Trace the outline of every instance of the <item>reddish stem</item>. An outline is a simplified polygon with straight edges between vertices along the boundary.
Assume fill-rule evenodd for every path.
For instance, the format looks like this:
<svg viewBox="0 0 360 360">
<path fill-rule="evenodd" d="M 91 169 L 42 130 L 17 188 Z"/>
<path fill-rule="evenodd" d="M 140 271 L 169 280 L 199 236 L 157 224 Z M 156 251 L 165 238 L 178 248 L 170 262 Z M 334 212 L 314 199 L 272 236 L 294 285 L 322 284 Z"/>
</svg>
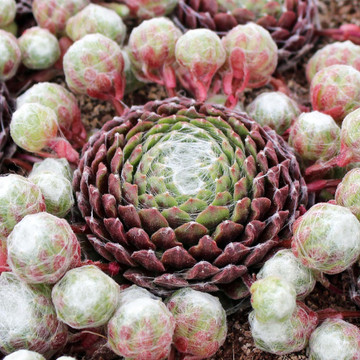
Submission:
<svg viewBox="0 0 360 360">
<path fill-rule="evenodd" d="M 328 29 L 316 30 L 317 35 L 330 37 L 336 40 L 341 41 L 350 40 L 354 43 L 360 45 L 360 27 L 354 24 L 344 24 L 338 29 Z"/>
<path fill-rule="evenodd" d="M 32 169 L 32 165 L 26 162 L 16 158 L 12 158 L 8 159 L 4 159 L 4 163 L 12 163 L 28 172 L 30 172 Z"/>
<path fill-rule="evenodd" d="M 110 97 L 111 101 L 115 109 L 118 116 L 121 116 L 123 114 L 124 110 L 124 106 L 122 102 L 114 97 Z"/>
<path fill-rule="evenodd" d="M 291 92 L 286 83 L 282 78 L 278 78 L 272 77 L 271 76 L 270 83 L 274 88 L 275 90 L 283 93 L 286 95 L 290 96 Z"/>
<path fill-rule="evenodd" d="M 61 158 L 62 157 L 66 158 L 70 163 L 77 164 L 79 160 L 79 154 L 71 145 L 68 141 L 62 138 L 58 138 L 49 142 L 48 146 L 53 150 L 55 151 L 57 155 Z"/>
<path fill-rule="evenodd" d="M 104 272 L 108 273 L 111 276 L 115 276 L 119 273 L 121 269 L 120 266 L 117 262 L 103 263 L 99 261 L 93 262 L 95 261 L 89 260 L 82 261 L 80 266 L 91 265 L 97 266 L 98 268 Z"/>
<path fill-rule="evenodd" d="M 327 319 L 336 319 L 355 318 L 360 318 L 360 311 L 337 311 L 333 309 L 329 308 L 328 308 L 318 311 L 317 312 L 317 313 L 319 321 L 323 321 Z"/>
<path fill-rule="evenodd" d="M 317 180 L 313 182 L 307 184 L 308 193 L 309 192 L 317 192 L 322 190 L 326 188 L 337 187 L 337 186 L 341 181 L 341 179 L 324 179 L 322 180 Z"/>
<path fill-rule="evenodd" d="M 307 168 L 305 172 L 305 175 L 310 178 L 315 177 L 319 177 L 325 174 L 330 170 L 336 166 L 338 165 L 338 157 L 335 157 L 326 162 L 319 163 L 315 163 L 315 164 Z"/>
</svg>

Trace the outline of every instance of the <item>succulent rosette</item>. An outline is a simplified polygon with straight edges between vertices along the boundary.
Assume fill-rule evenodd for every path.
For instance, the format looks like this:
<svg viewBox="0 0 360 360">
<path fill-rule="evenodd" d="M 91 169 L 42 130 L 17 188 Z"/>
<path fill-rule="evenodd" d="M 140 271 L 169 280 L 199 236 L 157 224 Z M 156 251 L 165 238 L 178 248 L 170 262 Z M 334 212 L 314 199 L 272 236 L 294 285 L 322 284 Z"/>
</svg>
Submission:
<svg viewBox="0 0 360 360">
<path fill-rule="evenodd" d="M 137 27 L 132 30 L 129 40 L 129 56 L 135 70 L 135 73 L 138 79 L 145 82 L 152 81 L 165 86 L 170 94 L 174 95 L 176 84 L 175 72 L 173 66 L 175 62 L 175 45 L 181 35 L 181 31 L 177 28 L 171 20 L 163 17 L 144 21 Z"/>
<path fill-rule="evenodd" d="M 356 262 L 360 255 L 360 223 L 350 210 L 341 206 L 325 203 L 318 203 L 312 207 L 300 218 L 294 224 L 294 233 L 292 241 L 292 249 L 295 255 L 307 267 L 329 274 L 336 274 L 343 271 Z"/>
<path fill-rule="evenodd" d="M 255 311 L 250 313 L 249 318 L 250 328 L 256 347 L 263 351 L 278 355 L 283 355 L 302 350 L 307 346 L 310 336 L 318 324 L 318 315 L 302 303 L 298 302 L 295 310 L 290 318 L 283 322 L 262 322 L 258 320 Z"/>
<path fill-rule="evenodd" d="M 105 100 L 108 99 L 117 102 L 123 98 L 125 84 L 124 65 L 124 59 L 120 48 L 117 43 L 101 34 L 89 34 L 77 41 L 69 48 L 64 57 L 63 62 L 66 83 L 73 92 L 79 94 L 86 94 L 92 97 Z"/>
<path fill-rule="evenodd" d="M 250 117 L 251 117 L 262 126 L 268 126 L 273 129 L 279 134 L 281 135 L 290 127 L 292 123 L 300 114 L 300 110 L 298 104 L 288 96 L 281 92 L 264 92 L 256 97 L 247 107 L 246 110 Z"/>
<path fill-rule="evenodd" d="M 81 121 L 81 115 L 77 100 L 74 95 L 62 86 L 55 83 L 41 82 L 33 86 L 20 96 L 17 99 L 17 109 L 21 108 L 24 104 L 31 103 L 37 103 L 51 108 L 57 116 L 58 123 L 61 130 L 68 139 L 76 141 L 82 145 L 86 137 L 86 132 L 84 126 Z"/>
<path fill-rule="evenodd" d="M 291 128 L 288 143 L 293 147 L 296 154 L 306 162 L 321 161 L 329 160 L 338 155 L 340 148 L 340 129 L 331 116 L 316 111 L 307 113 L 303 113 L 296 119 Z"/>
<path fill-rule="evenodd" d="M 50 284 L 54 284 L 65 274 L 67 270 L 80 264 L 80 245 L 68 222 L 45 212 L 25 216 L 14 228 L 7 240 L 8 260 L 10 266 L 13 272 L 22 280 L 28 283 L 37 284 L 45 283 Z"/>
<path fill-rule="evenodd" d="M 16 73 L 19 66 L 21 62 L 21 51 L 17 40 L 15 36 L 8 32 L 0 29 L 0 81 L 5 81 L 13 77 Z"/>
<path fill-rule="evenodd" d="M 4 357 L 4 360 L 45 360 L 45 358 L 40 354 L 36 352 L 31 351 L 22 349 L 14 352 Z"/>
<path fill-rule="evenodd" d="M 243 113 L 232 111 L 218 105 L 206 104 L 185 98 L 174 98 L 161 101 L 150 102 L 142 107 L 133 107 L 122 117 L 110 121 L 92 137 L 84 148 L 78 169 L 74 173 L 73 185 L 76 193 L 78 206 L 92 232 L 88 239 L 102 256 L 111 261 L 116 259 L 126 271 L 123 276 L 136 284 L 164 294 L 180 287 L 192 286 L 208 291 L 218 291 L 223 285 L 232 283 L 246 272 L 248 267 L 258 263 L 267 254 L 269 250 L 290 234 L 290 226 L 298 215 L 297 207 L 306 201 L 306 188 L 294 155 L 284 141 L 273 131 L 265 131 Z"/>
<path fill-rule="evenodd" d="M 60 57 L 60 47 L 57 38 L 46 29 L 38 27 L 33 27 L 26 30 L 21 36 L 18 41 L 22 56 L 22 61 L 25 66 L 30 69 L 34 69 L 38 70 L 42 69 L 46 69 L 52 66 Z"/>
<path fill-rule="evenodd" d="M 120 290 L 118 284 L 110 277 L 104 273 L 98 268 L 92 265 L 86 265 L 68 271 L 61 280 L 56 283 L 52 290 L 52 300 L 54 304 L 58 318 L 65 323 L 75 329 L 81 329 L 98 327 L 106 324 L 112 316 L 117 308 L 119 303 Z"/>
<path fill-rule="evenodd" d="M 31 286 L 21 281 L 12 273 L 5 272 L 0 277 L 0 351 L 5 354 L 8 354 L 20 349 L 25 349 L 37 352 L 49 358 L 66 344 L 68 333 L 66 326 L 57 319 L 54 307 L 51 301 L 51 289 L 46 285 L 41 285 Z"/>
<path fill-rule="evenodd" d="M 284 280 L 293 285 L 298 299 L 304 299 L 307 295 L 311 293 L 315 286 L 316 281 L 312 270 L 306 267 L 298 260 L 290 249 L 285 249 L 277 252 L 274 256 L 267 260 L 257 275 L 257 279 L 264 279 L 270 276 L 275 276 Z"/>
<path fill-rule="evenodd" d="M 16 4 L 15 0 L 2 0 L 0 3 L 0 28 L 2 28 L 7 25 L 8 25 L 14 21 L 16 13 Z"/>
<path fill-rule="evenodd" d="M 360 168 L 355 168 L 348 172 L 344 177 L 341 182 L 337 187 L 335 195 L 336 204 L 343 206 L 347 208 L 360 220 Z"/>
<path fill-rule="evenodd" d="M 90 0 L 33 0 L 32 7 L 32 11 L 35 18 L 39 26 L 43 28 L 47 29 L 52 33 L 57 35 L 61 35 L 65 30 L 66 24 L 68 19 L 85 7 L 90 4 Z"/>
<path fill-rule="evenodd" d="M 41 173 L 46 172 L 46 173 L 50 172 L 60 177 L 63 177 L 70 181 L 72 180 L 72 171 L 69 162 L 64 158 L 48 158 L 40 162 L 34 164 L 31 172 L 29 176 L 30 177 L 37 175 Z"/>
<path fill-rule="evenodd" d="M 27 179 L 19 175 L 11 174 L 6 176 L 0 177 L 0 239 L 4 241 L 19 221 L 27 215 L 45 211 L 45 203 L 41 192 L 38 186 L 34 184 Z"/>
<path fill-rule="evenodd" d="M 310 98 L 313 109 L 323 112 L 332 116 L 337 122 L 341 122 L 349 113 L 360 107 L 360 71 L 356 70 L 353 66 L 337 64 L 325 68 L 316 73 L 311 82 L 310 93 Z"/>
<path fill-rule="evenodd" d="M 147 294 L 139 289 L 129 288 L 130 291 L 125 290 L 124 298 L 121 294 L 122 301 L 120 306 L 107 325 L 108 335 L 108 342 L 111 348 L 115 353 L 128 359 L 160 360 L 168 358 L 175 326 L 175 320 L 163 302 L 159 299 L 152 298 L 151 294 Z"/>
<path fill-rule="evenodd" d="M 116 12 L 105 7 L 93 4 L 90 4 L 83 9 L 67 21 L 66 30 L 67 35 L 74 41 L 76 41 L 89 34 L 99 33 L 115 41 L 121 45 L 125 39 L 126 33 L 126 27 L 121 18 Z"/>
<path fill-rule="evenodd" d="M 254 23 L 249 23 L 245 25 L 239 25 L 232 29 L 223 37 L 222 42 L 227 54 L 227 59 L 224 67 L 221 71 L 223 79 L 223 86 L 225 94 L 231 95 L 237 99 L 238 95 L 246 88 L 257 88 L 267 84 L 276 68 L 278 60 L 278 50 L 276 44 L 267 30 L 260 26 Z"/>
<path fill-rule="evenodd" d="M 360 350 L 360 329 L 356 326 L 340 319 L 328 319 L 323 323 L 312 333 L 309 344 L 309 348 L 310 352 L 309 356 L 309 360 L 325 360 L 329 359 L 348 360 L 356 360 L 359 358 Z"/>
<path fill-rule="evenodd" d="M 226 339 L 227 331 L 226 313 L 217 297 L 189 288 L 185 288 L 175 292 L 167 301 L 167 307 L 174 316 L 176 325 L 173 340 L 174 345 L 179 352 L 201 359 L 209 358 L 219 349 Z"/>
<path fill-rule="evenodd" d="M 190 30 L 179 38 L 176 44 L 175 53 L 176 60 L 180 67 L 178 71 L 179 79 L 184 87 L 195 94 L 196 99 L 200 101 L 205 101 L 207 97 L 207 93 L 214 75 L 224 63 L 226 59 L 226 53 L 220 39 L 216 33 L 207 29 L 197 29 L 195 30 Z"/>
<path fill-rule="evenodd" d="M 132 15 L 138 18 L 143 19 L 148 19 L 161 16 L 168 15 L 173 11 L 178 3 L 178 0 L 124 0 L 125 4 L 130 8 Z"/>
<path fill-rule="evenodd" d="M 306 76 L 309 82 L 311 82 L 316 73 L 325 68 L 336 64 L 349 65 L 360 71 L 360 46 L 355 44 L 349 40 L 344 42 L 336 42 L 325 46 L 320 49 L 312 56 L 307 64 L 306 69 Z"/>
<path fill-rule="evenodd" d="M 292 315 L 296 307 L 296 291 L 292 284 L 281 278 L 274 276 L 268 276 L 253 283 L 250 289 L 251 295 L 251 303 L 256 315 L 257 319 L 262 322 L 282 322 L 288 320 Z"/>
</svg>

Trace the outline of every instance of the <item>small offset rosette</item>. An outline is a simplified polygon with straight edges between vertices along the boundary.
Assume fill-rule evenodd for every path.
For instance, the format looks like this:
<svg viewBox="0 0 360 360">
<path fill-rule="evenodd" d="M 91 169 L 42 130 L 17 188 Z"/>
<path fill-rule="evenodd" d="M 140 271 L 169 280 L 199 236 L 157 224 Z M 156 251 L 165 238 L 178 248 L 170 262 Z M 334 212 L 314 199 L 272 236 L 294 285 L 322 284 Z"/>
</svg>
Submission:
<svg viewBox="0 0 360 360">
<path fill-rule="evenodd" d="M 311 208 L 301 217 L 294 224 L 294 233 L 292 241 L 292 248 L 294 253 L 305 266 L 328 274 L 336 274 L 345 270 L 355 262 L 360 257 L 360 223 L 350 210 L 341 206 L 324 203 L 318 203 Z"/>
<path fill-rule="evenodd" d="M 41 283 L 54 284 L 67 272 L 67 270 L 80 264 L 80 245 L 76 237 L 67 221 L 56 217 L 45 212 L 28 215 L 21 220 L 14 228 L 7 240 L 8 258 L 9 265 L 14 273 L 22 280 L 28 283 L 37 284 Z"/>
<path fill-rule="evenodd" d="M 10 24 L 14 21 L 16 13 L 16 4 L 15 0 L 1 0 L 0 5 L 0 28 L 2 28 Z"/>
<path fill-rule="evenodd" d="M 0 81 L 4 81 L 8 80 L 13 77 L 16 73 L 19 66 L 21 62 L 21 51 L 17 40 L 15 36 L 8 32 L 0 29 Z"/>
<path fill-rule="evenodd" d="M 155 298 L 152 294 L 136 286 L 132 286 L 121 293 L 120 306 L 108 324 L 108 339 L 110 347 L 115 353 L 128 359 L 160 360 L 168 358 L 175 326 L 175 320 L 163 302 L 159 298 Z"/>
<path fill-rule="evenodd" d="M 184 288 L 174 293 L 167 301 L 167 307 L 174 316 L 176 324 L 175 331 L 173 339 L 174 345 L 179 352 L 190 356 L 194 356 L 198 359 L 206 359 L 213 355 L 222 345 L 226 339 L 227 331 L 226 313 L 217 297 L 189 288 Z"/>
<path fill-rule="evenodd" d="M 34 164 L 31 172 L 29 176 L 34 176 L 44 172 L 50 172 L 60 177 L 64 177 L 71 182 L 72 178 L 72 171 L 69 162 L 64 158 L 46 158 L 46 159 L 40 162 Z"/>
<path fill-rule="evenodd" d="M 22 349 L 14 352 L 9 355 L 5 356 L 3 360 L 45 360 L 45 358 L 40 354 L 36 352 Z"/>
<path fill-rule="evenodd" d="M 94 265 L 87 265 L 68 271 L 65 275 L 54 287 L 52 291 L 52 300 L 54 304 L 58 318 L 65 323 L 75 329 L 82 329 L 98 327 L 106 324 L 114 313 L 118 305 L 119 301 L 120 290 L 118 284 L 111 278 Z"/>
<path fill-rule="evenodd" d="M 51 289 L 46 285 L 29 285 L 21 281 L 12 273 L 5 272 L 0 275 L 0 351 L 5 354 L 11 353 L 17 350 L 24 349 L 35 351 L 49 358 L 63 347 L 67 341 L 68 332 L 66 326 L 57 319 L 54 307 L 51 301 Z"/>
</svg>

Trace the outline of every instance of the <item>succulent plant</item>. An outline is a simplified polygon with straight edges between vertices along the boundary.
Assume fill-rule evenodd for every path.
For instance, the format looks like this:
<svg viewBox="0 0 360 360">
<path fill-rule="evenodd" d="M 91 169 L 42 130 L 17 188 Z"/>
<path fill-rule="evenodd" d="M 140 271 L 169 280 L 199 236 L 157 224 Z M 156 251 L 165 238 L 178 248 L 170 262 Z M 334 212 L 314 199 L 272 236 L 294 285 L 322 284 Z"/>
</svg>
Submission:
<svg viewBox="0 0 360 360">
<path fill-rule="evenodd" d="M 296 291 L 292 284 L 281 278 L 274 276 L 268 276 L 253 283 L 250 289 L 251 295 L 251 302 L 252 306 L 255 311 L 255 315 L 258 321 L 265 322 L 282 322 L 288 320 L 292 315 L 296 306 Z"/>
<path fill-rule="evenodd" d="M 115 353 L 128 359 L 160 360 L 168 358 L 175 326 L 175 321 L 172 315 L 162 301 L 153 297 L 143 289 L 139 289 L 131 287 L 123 292 L 121 296 L 121 304 L 115 314 L 110 320 L 107 327 L 108 333 L 108 342 L 111 348 Z"/>
<path fill-rule="evenodd" d="M 65 323 L 75 329 L 81 329 L 98 327 L 106 324 L 112 316 L 117 308 L 119 301 L 120 288 L 115 281 L 95 266 L 91 265 L 88 265 L 69 270 L 60 281 L 56 283 L 52 290 L 52 300 L 54 304 L 58 318 Z"/>
<path fill-rule="evenodd" d="M 16 13 L 16 4 L 15 0 L 1 0 L 0 5 L 0 28 L 2 28 L 7 25 L 8 25 L 14 21 Z"/>
<path fill-rule="evenodd" d="M 124 0 L 125 4 L 130 8 L 132 15 L 140 19 L 148 19 L 161 16 L 168 15 L 173 11 L 178 3 L 178 0 Z"/>
<path fill-rule="evenodd" d="M 67 20 L 78 12 L 85 7 L 90 4 L 90 0 L 33 0 L 32 7 L 32 11 L 35 18 L 39 26 L 43 28 L 47 29 L 54 34 L 61 35 L 65 30 Z"/>
<path fill-rule="evenodd" d="M 291 67 L 305 54 L 311 49 L 313 44 L 316 39 L 315 32 L 318 27 L 317 3 L 313 0 L 301 0 L 288 1 L 278 0 L 274 1 L 258 0 L 201 0 L 197 1 L 187 0 L 179 0 L 179 5 L 176 12 L 177 20 L 186 28 L 192 29 L 200 27 L 204 27 L 221 33 L 225 33 L 237 25 L 253 21 L 269 30 L 272 37 L 277 43 L 279 47 L 279 58 L 281 61 L 280 69 L 284 70 Z"/>
<path fill-rule="evenodd" d="M 137 27 L 133 29 L 130 35 L 129 42 L 128 53 L 135 70 L 135 73 L 138 79 L 145 82 L 150 81 L 166 86 L 169 95 L 175 95 L 176 80 L 175 73 L 173 66 L 175 62 L 175 45 L 181 35 L 181 32 L 170 19 L 162 17 L 144 21 Z"/>
<path fill-rule="evenodd" d="M 116 12 L 105 7 L 93 4 L 90 4 L 83 9 L 67 21 L 66 30 L 67 35 L 74 41 L 76 41 L 89 34 L 99 33 L 115 41 L 121 45 L 125 39 L 126 33 L 126 27 L 121 18 Z"/>
<path fill-rule="evenodd" d="M 226 339 L 227 331 L 226 313 L 217 297 L 189 288 L 185 288 L 177 291 L 167 300 L 167 306 L 174 317 L 176 325 L 173 340 L 174 345 L 179 352 L 201 359 L 206 359 L 213 355 L 222 345 Z"/>
<path fill-rule="evenodd" d="M 307 64 L 306 69 L 306 75 L 309 82 L 311 82 L 316 73 L 325 68 L 336 64 L 349 65 L 360 71 L 360 46 L 354 44 L 349 40 L 344 42 L 336 42 L 325 46 L 320 49 L 312 56 Z"/>
<path fill-rule="evenodd" d="M 343 206 L 349 209 L 358 219 L 360 222 L 360 168 L 355 168 L 348 172 L 344 177 L 341 182 L 337 187 L 335 195 L 336 204 Z"/>
<path fill-rule="evenodd" d="M 34 164 L 31 172 L 29 176 L 30 177 L 46 172 L 46 173 L 50 172 L 60 177 L 64 177 L 71 182 L 72 178 L 72 173 L 69 162 L 64 158 L 56 159 L 58 158 L 48 158 L 40 162 Z"/>
<path fill-rule="evenodd" d="M 65 274 L 68 269 L 80 265 L 80 245 L 68 222 L 45 212 L 25 216 L 15 227 L 7 239 L 8 258 L 8 262 L 14 274 L 27 283 L 38 284 L 45 283 L 50 284 L 54 284 Z"/>
<path fill-rule="evenodd" d="M 25 104 L 13 114 L 10 129 L 11 136 L 14 142 L 21 148 L 30 152 L 39 152 L 47 146 L 51 147 L 60 157 L 66 157 L 68 161 L 77 163 L 79 155 L 65 139 L 59 138 L 57 137 L 58 129 L 58 123 L 56 113 L 49 107 L 36 103 L 28 103 Z"/>
<path fill-rule="evenodd" d="M 279 134 L 281 135 L 290 127 L 292 123 L 300 114 L 300 110 L 298 104 L 288 96 L 281 92 L 264 92 L 259 95 L 247 106 L 246 110 L 249 116 L 251 117 L 262 126 L 268 126 L 273 129 Z"/>
<path fill-rule="evenodd" d="M 290 130 L 289 139 L 289 144 L 293 147 L 296 154 L 306 162 L 320 161 L 319 162 L 328 160 L 338 155 L 340 148 L 340 129 L 331 116 L 316 111 L 306 113 L 302 113 L 295 121 Z"/>
<path fill-rule="evenodd" d="M 223 79 L 223 86 L 225 94 L 233 96 L 236 100 L 239 94 L 246 88 L 257 88 L 265 85 L 270 79 L 277 66 L 278 58 L 278 51 L 277 46 L 266 29 L 254 23 L 249 23 L 245 25 L 239 25 L 232 29 L 223 37 L 222 42 L 227 54 L 227 60 L 221 72 Z"/>
<path fill-rule="evenodd" d="M 20 175 L 12 174 L 6 176 L 0 177 L 0 239 L 4 241 L 19 221 L 27 215 L 45 211 L 45 203 L 39 187 Z"/>
<path fill-rule="evenodd" d="M 120 4 L 116 2 L 101 2 L 98 4 L 114 11 L 122 18 L 126 18 L 130 15 L 130 11 L 129 7 L 124 4 Z"/>
<path fill-rule="evenodd" d="M 41 69 L 46 69 L 52 66 L 60 57 L 60 47 L 57 38 L 46 29 L 43 29 L 39 27 L 32 27 L 24 32 L 18 40 L 20 49 L 22 54 L 22 61 L 25 66 L 30 69 L 40 70 Z"/>
<path fill-rule="evenodd" d="M 87 237 L 102 256 L 111 261 L 115 259 L 126 269 L 124 276 L 137 284 L 165 294 L 180 287 L 192 286 L 208 291 L 217 291 L 224 284 L 230 284 L 246 272 L 247 268 L 259 262 L 269 250 L 290 234 L 289 228 L 298 215 L 297 207 L 306 201 L 306 189 L 295 158 L 284 141 L 273 131 L 265 131 L 244 114 L 185 98 L 174 98 L 161 101 L 149 102 L 145 106 L 132 108 L 122 117 L 109 122 L 91 138 L 85 147 L 78 168 L 74 174 L 73 185 L 77 196 L 78 206 L 93 234 Z"/>
<path fill-rule="evenodd" d="M 0 351 L 6 355 L 20 349 L 31 350 L 40 353 L 46 357 L 50 357 L 64 346 L 67 340 L 68 332 L 66 326 L 57 319 L 54 307 L 51 302 L 51 289 L 46 285 L 31 286 L 21 281 L 12 273 L 5 272 L 0 277 Z"/>
<path fill-rule="evenodd" d="M 17 98 L 17 109 L 28 103 L 37 103 L 49 107 L 56 113 L 59 126 L 65 137 L 82 146 L 86 138 L 86 131 L 81 121 L 81 115 L 77 100 L 74 95 L 62 86 L 55 83 L 44 82 L 40 82 L 29 89 Z"/>
<path fill-rule="evenodd" d="M 207 97 L 207 93 L 214 75 L 224 63 L 226 59 L 226 55 L 225 50 L 217 34 L 207 29 L 197 29 L 195 30 L 190 30 L 179 38 L 176 44 L 175 52 L 176 60 L 180 67 L 178 74 L 183 86 L 193 93 L 198 101 L 205 101 Z"/>
<path fill-rule="evenodd" d="M 4 360 L 46 360 L 42 355 L 36 352 L 31 351 L 22 349 L 14 352 L 4 357 Z"/>
<path fill-rule="evenodd" d="M 257 275 L 257 279 L 265 279 L 266 277 L 273 276 L 283 279 L 292 284 L 296 292 L 297 299 L 303 299 L 315 288 L 316 281 L 312 270 L 306 267 L 298 260 L 290 249 L 285 249 L 277 252 L 274 256 L 267 260 Z"/>
<path fill-rule="evenodd" d="M 332 116 L 337 122 L 341 122 L 349 113 L 360 107 L 360 71 L 356 70 L 353 66 L 337 64 L 325 68 L 316 73 L 311 82 L 310 93 L 311 102 L 313 109 L 323 112 Z"/>
<path fill-rule="evenodd" d="M 357 326 L 340 319 L 328 319 L 323 323 L 312 333 L 309 344 L 309 348 L 310 352 L 309 356 L 309 360 L 325 360 L 329 359 L 346 360 L 356 360 L 359 358 L 360 350 L 360 330 Z"/>
<path fill-rule="evenodd" d="M 290 318 L 283 322 L 262 322 L 258 320 L 254 310 L 250 313 L 249 318 L 250 328 L 256 347 L 263 351 L 278 355 L 283 355 L 302 350 L 307 346 L 310 336 L 318 324 L 318 315 L 302 303 L 298 302 L 295 310 Z"/>
<path fill-rule="evenodd" d="M 350 210 L 341 206 L 325 203 L 318 203 L 312 207 L 301 217 L 294 223 L 292 245 L 293 252 L 301 261 L 305 266 L 329 274 L 336 274 L 342 272 L 355 262 L 360 257 L 360 223 Z"/>
<path fill-rule="evenodd" d="M 89 34 L 77 41 L 69 48 L 64 57 L 63 63 L 66 82 L 72 92 L 79 94 L 86 94 L 92 97 L 104 100 L 112 100 L 115 106 L 123 97 L 125 84 L 124 71 L 124 59 L 120 48 L 117 43 L 101 34 Z"/>
<path fill-rule="evenodd" d="M 17 40 L 14 35 L 4 30 L 0 30 L 0 50 L 1 48 L 0 57 L 0 82 L 5 81 L 13 77 L 16 73 L 21 62 L 21 51 Z"/>
</svg>

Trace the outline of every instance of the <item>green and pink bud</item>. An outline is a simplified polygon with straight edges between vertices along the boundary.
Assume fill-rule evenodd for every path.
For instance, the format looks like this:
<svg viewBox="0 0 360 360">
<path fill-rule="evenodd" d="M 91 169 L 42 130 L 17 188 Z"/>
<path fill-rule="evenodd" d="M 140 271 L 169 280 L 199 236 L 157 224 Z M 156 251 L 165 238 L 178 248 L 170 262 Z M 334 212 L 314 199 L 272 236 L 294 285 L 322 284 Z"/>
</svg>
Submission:
<svg viewBox="0 0 360 360">
<path fill-rule="evenodd" d="M 77 41 L 69 48 L 64 57 L 63 63 L 66 82 L 72 92 L 79 94 L 86 94 L 91 97 L 106 100 L 111 100 L 119 112 L 122 113 L 122 106 L 120 103 L 124 93 L 125 84 L 124 63 L 122 52 L 118 44 L 114 41 L 100 34 L 89 34 Z"/>
<path fill-rule="evenodd" d="M 120 289 L 117 283 L 110 277 L 104 273 L 98 268 L 92 265 L 88 265 L 77 268 L 68 271 L 62 279 L 53 287 L 52 294 L 52 300 L 54 304 L 58 318 L 71 327 L 77 329 L 82 329 L 98 327 L 106 324 L 113 315 L 118 306 L 119 302 Z"/>
<path fill-rule="evenodd" d="M 37 70 L 46 69 L 54 65 L 60 57 L 61 53 L 59 43 L 56 37 L 47 30 L 39 27 L 33 27 L 26 30 L 18 40 L 22 55 L 22 63 L 28 68 Z"/>
<path fill-rule="evenodd" d="M 1 0 L 0 3 L 0 28 L 2 28 L 8 25 L 14 21 L 16 13 L 16 1 L 14 0 Z"/>
<path fill-rule="evenodd" d="M 358 360 L 360 352 L 360 329 L 355 325 L 340 319 L 328 319 L 318 327 L 311 335 L 309 343 L 309 348 L 310 352 L 309 356 L 309 360 L 324 360 L 328 359 L 349 360 Z"/>
<path fill-rule="evenodd" d="M 295 256 L 306 266 L 312 269 L 329 274 L 336 274 L 345 270 L 358 260 L 360 253 L 360 223 L 350 210 L 344 207 L 327 203 L 318 203 L 312 207 L 294 223 L 293 231 L 292 248 Z"/>
<path fill-rule="evenodd" d="M 134 67 L 136 76 L 140 81 L 147 82 L 153 82 L 166 86 L 169 96 L 175 96 L 176 78 L 173 66 L 175 62 L 175 46 L 182 33 L 174 24 L 170 19 L 162 17 L 149 20 L 143 22 L 131 32 L 129 40 L 129 57 Z"/>
<path fill-rule="evenodd" d="M 8 258 L 8 262 L 15 275 L 25 282 L 32 284 L 39 284 L 43 283 L 52 284 L 56 283 L 70 268 L 80 265 L 80 245 L 75 235 L 67 221 L 56 217 L 45 212 L 25 216 L 14 228 L 7 240 Z"/>
<path fill-rule="evenodd" d="M 349 113 L 360 107 L 360 72 L 353 67 L 348 65 L 333 65 L 323 69 L 316 73 L 311 82 L 310 93 L 310 98 L 313 109 L 317 110 L 332 116 L 337 122 L 341 122 Z"/>
<path fill-rule="evenodd" d="M 124 0 L 125 4 L 129 7 L 132 16 L 144 20 L 162 16 L 169 15 L 175 8 L 178 3 L 178 0 Z"/>
<path fill-rule="evenodd" d="M 8 80 L 13 77 L 16 73 L 21 62 L 21 51 L 17 40 L 14 35 L 4 30 L 0 30 L 0 81 L 4 81 Z"/>
<path fill-rule="evenodd" d="M 288 320 L 281 322 L 262 322 L 258 320 L 255 311 L 251 312 L 249 316 L 250 329 L 256 346 L 260 350 L 277 355 L 283 355 L 288 354 L 302 350 L 307 346 L 310 337 L 318 323 L 318 318 L 317 314 L 302 303 L 298 302 L 294 312 Z"/>
<path fill-rule="evenodd" d="M 23 282 L 12 273 L 8 272 L 3 272 L 0 277 L 0 326 L 1 330 L 0 341 L 0 351 L 5 354 L 11 353 L 17 350 L 24 349 L 37 352 L 49 358 L 62 348 L 67 343 L 68 332 L 67 327 L 57 319 L 55 310 L 51 300 L 51 288 L 47 285 L 29 285 Z"/>
<path fill-rule="evenodd" d="M 121 18 L 116 12 L 105 7 L 93 4 L 90 4 L 68 20 L 66 26 L 66 33 L 74 42 L 89 34 L 99 33 L 115 41 L 121 45 L 124 41 L 126 34 L 126 27 Z"/>
<path fill-rule="evenodd" d="M 46 360 L 42 355 L 36 352 L 31 351 L 22 349 L 14 352 L 9 355 L 5 356 L 3 360 Z"/>
<path fill-rule="evenodd" d="M 211 357 L 222 345 L 226 338 L 227 330 L 226 313 L 217 297 L 189 288 L 185 288 L 175 292 L 167 301 L 167 307 L 174 316 L 176 324 L 175 331 L 173 339 L 174 345 L 179 352 L 190 356 L 194 356 L 198 359 L 203 359 Z"/>
<path fill-rule="evenodd" d="M 112 350 L 118 355 L 122 356 L 127 359 L 159 360 L 166 359 L 169 354 L 175 326 L 175 320 L 163 302 L 159 299 L 155 298 L 145 290 L 144 291 L 131 287 L 123 292 L 125 296 L 121 296 L 121 304 L 115 314 L 110 320 L 108 324 L 108 342 Z"/>
<path fill-rule="evenodd" d="M 0 240 L 4 242 L 15 226 L 20 221 L 27 215 L 45 211 L 45 203 L 40 188 L 27 179 L 17 174 L 11 174 L 6 176 L 0 177 Z"/>
<path fill-rule="evenodd" d="M 178 72 L 179 79 L 184 87 L 195 95 L 196 99 L 200 101 L 205 101 L 212 80 L 215 74 L 225 62 L 226 58 L 226 53 L 220 39 L 216 33 L 207 29 L 190 30 L 180 37 L 176 44 L 175 53 L 177 63 L 181 66 Z"/>
<path fill-rule="evenodd" d="M 67 21 L 73 16 L 85 7 L 90 4 L 90 0 L 34 0 L 32 6 L 33 14 L 39 26 L 43 28 L 47 29 L 52 33 L 56 35 L 61 35 L 64 33 Z"/>
<path fill-rule="evenodd" d="M 325 68 L 336 64 L 349 65 L 360 71 L 360 46 L 354 44 L 349 40 L 344 42 L 336 42 L 325 46 L 316 52 L 311 58 L 308 63 L 306 67 L 306 75 L 309 82 L 311 82 L 316 73 Z"/>
<path fill-rule="evenodd" d="M 296 102 L 282 92 L 265 92 L 256 97 L 254 101 L 247 106 L 247 113 L 257 122 L 263 126 L 268 126 L 281 135 L 290 127 L 292 123 L 300 114 L 300 109 Z"/>
<path fill-rule="evenodd" d="M 340 148 L 340 129 L 331 116 L 316 111 L 306 113 L 302 113 L 290 128 L 289 141 L 290 146 L 294 149 L 297 155 L 306 162 L 320 161 L 326 161 L 338 155 Z"/>
<path fill-rule="evenodd" d="M 226 51 L 227 57 L 226 62 L 221 71 L 223 79 L 223 85 L 224 91 L 229 97 L 229 105 L 233 105 L 234 102 L 246 88 L 258 88 L 263 86 L 269 82 L 278 62 L 278 49 L 276 44 L 267 30 L 260 26 L 254 23 L 249 23 L 245 25 L 238 25 L 228 32 L 222 39 L 222 43 Z"/>
</svg>

